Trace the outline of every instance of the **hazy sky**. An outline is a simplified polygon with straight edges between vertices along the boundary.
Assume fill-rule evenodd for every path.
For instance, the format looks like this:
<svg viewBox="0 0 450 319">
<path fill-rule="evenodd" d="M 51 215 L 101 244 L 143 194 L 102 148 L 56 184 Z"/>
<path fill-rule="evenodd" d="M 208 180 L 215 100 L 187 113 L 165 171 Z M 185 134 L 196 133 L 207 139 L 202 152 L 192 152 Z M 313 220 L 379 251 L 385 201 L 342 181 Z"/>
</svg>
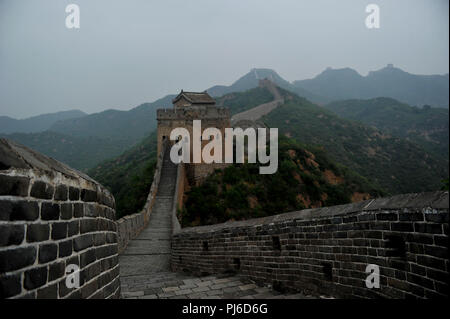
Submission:
<svg viewBox="0 0 450 319">
<path fill-rule="evenodd" d="M 89 113 L 98 112 L 109 108 L 128 109 L 180 90 L 204 90 L 216 84 L 230 84 L 254 67 L 272 68 L 289 81 L 314 77 L 329 65 L 334 68 L 352 67 L 365 76 L 369 70 L 379 69 L 389 63 L 415 74 L 443 74 L 449 72 L 449 0 L 368 0 L 324 1 L 314 0 L 157 0 L 0 0 L 0 114 L 20 118 L 46 113 L 77 108 Z M 71 3 L 79 4 L 81 13 L 81 29 L 67 29 L 65 7 Z M 380 6 L 380 29 L 367 29 L 364 22 L 367 15 L 365 8 L 370 2 Z"/>
</svg>

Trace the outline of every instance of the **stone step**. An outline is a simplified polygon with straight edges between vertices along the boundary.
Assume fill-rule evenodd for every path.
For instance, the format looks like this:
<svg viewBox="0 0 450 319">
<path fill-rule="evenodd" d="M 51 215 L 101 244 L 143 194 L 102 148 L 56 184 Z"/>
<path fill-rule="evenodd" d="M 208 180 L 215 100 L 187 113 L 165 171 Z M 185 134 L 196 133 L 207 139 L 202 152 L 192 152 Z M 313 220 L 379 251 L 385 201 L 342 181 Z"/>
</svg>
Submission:
<svg viewBox="0 0 450 319">
<path fill-rule="evenodd" d="M 171 240 L 171 232 L 159 233 L 152 233 L 148 232 L 150 233 L 141 233 L 137 240 L 145 240 L 159 242 L 167 241 Z"/>
<path fill-rule="evenodd" d="M 157 254 L 163 254 L 170 253 L 171 244 L 169 240 L 134 240 L 129 243 L 126 250 L 123 254 L 126 255 L 136 255 Z"/>
<path fill-rule="evenodd" d="M 156 201 L 153 207 L 152 212 L 156 212 L 170 210 L 172 207 L 172 201 L 168 202 L 164 202 Z"/>
<path fill-rule="evenodd" d="M 143 275 L 156 272 L 163 271 L 167 271 L 170 266 L 170 254 L 148 255 L 126 255 L 122 254 L 119 256 L 120 272 L 120 276 L 122 277 L 139 275 Z"/>
</svg>

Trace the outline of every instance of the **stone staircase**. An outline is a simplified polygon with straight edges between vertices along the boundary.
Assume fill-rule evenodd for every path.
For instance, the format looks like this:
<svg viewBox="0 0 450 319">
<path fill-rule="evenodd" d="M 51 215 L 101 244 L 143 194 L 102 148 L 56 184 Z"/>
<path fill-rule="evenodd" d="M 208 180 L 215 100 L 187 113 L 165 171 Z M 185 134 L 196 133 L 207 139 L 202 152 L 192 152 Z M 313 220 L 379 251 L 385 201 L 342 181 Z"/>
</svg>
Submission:
<svg viewBox="0 0 450 319">
<path fill-rule="evenodd" d="M 154 205 L 151 212 L 148 225 L 134 240 L 130 241 L 126 249 L 119 257 L 120 269 L 120 275 L 122 280 L 129 276 L 137 276 L 164 271 L 168 271 L 170 267 L 170 243 L 172 232 L 172 218 L 171 214 L 177 174 L 177 165 L 170 160 L 170 152 L 166 151 L 163 159 L 162 170 Z"/>
</svg>

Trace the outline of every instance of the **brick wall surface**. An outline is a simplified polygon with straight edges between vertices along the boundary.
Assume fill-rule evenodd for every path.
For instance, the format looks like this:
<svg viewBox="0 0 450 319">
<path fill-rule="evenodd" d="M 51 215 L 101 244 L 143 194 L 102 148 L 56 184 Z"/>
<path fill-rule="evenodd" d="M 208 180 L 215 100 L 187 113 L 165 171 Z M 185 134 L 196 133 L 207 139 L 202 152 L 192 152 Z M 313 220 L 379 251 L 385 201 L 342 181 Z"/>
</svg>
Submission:
<svg viewBox="0 0 450 319">
<path fill-rule="evenodd" d="M 0 298 L 119 298 L 120 292 L 117 235 L 114 198 L 106 189 L 88 177 L 56 161 L 7 140 L 0 139 Z M 79 266 L 80 287 L 71 288 L 66 285 L 66 268 L 69 264 Z"/>
<path fill-rule="evenodd" d="M 272 285 L 275 289 L 297 291 L 307 290 L 343 298 L 425 298 L 448 297 L 449 268 L 448 241 L 449 198 L 448 192 L 409 194 L 331 207 L 311 209 L 256 219 L 183 229 L 174 234 L 172 241 L 172 267 L 174 271 L 186 271 L 199 274 L 209 274 L 227 272 L 237 272 L 259 283 Z M 367 289 L 365 281 L 368 275 L 366 268 L 368 264 L 377 264 L 380 270 L 380 288 Z"/>
<path fill-rule="evenodd" d="M 172 207 L 172 233 L 179 231 L 181 229 L 181 225 L 180 220 L 181 216 L 178 215 L 179 210 L 183 207 L 184 203 L 184 192 L 186 191 L 188 184 L 186 175 L 185 164 L 179 163 L 177 166 L 177 175 L 175 187 L 174 197 Z"/>
<path fill-rule="evenodd" d="M 158 129 L 157 127 L 158 148 L 158 152 L 162 150 L 163 137 L 169 139 L 172 130 L 179 127 L 187 129 L 191 137 L 190 150 L 191 157 L 190 164 L 185 164 L 185 172 L 190 184 L 197 184 L 216 169 L 222 169 L 230 164 L 220 163 L 193 163 L 193 120 L 201 120 L 201 134 L 207 128 L 213 127 L 219 129 L 223 140 L 225 133 L 225 128 L 231 127 L 230 120 L 230 112 L 228 108 L 205 105 L 203 106 L 190 106 L 182 108 L 164 109 L 158 109 L 157 113 Z M 201 140 L 201 149 L 210 142 L 209 140 Z M 222 155 L 226 152 L 223 144 Z"/>
</svg>

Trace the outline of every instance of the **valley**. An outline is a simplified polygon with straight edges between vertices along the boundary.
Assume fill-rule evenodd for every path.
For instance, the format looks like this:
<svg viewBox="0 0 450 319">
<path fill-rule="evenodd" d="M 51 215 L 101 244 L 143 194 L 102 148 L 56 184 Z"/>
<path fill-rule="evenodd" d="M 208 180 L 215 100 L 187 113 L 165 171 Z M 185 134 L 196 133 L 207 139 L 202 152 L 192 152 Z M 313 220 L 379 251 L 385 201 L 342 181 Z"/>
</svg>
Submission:
<svg viewBox="0 0 450 319">
<path fill-rule="evenodd" d="M 298 88 L 300 82 L 289 83 L 271 69 L 254 69 L 230 86 L 216 86 L 208 90 L 212 95 L 221 95 L 216 97 L 217 105 L 229 107 L 232 115 L 232 123 L 247 118 L 263 122 L 269 127 L 277 127 L 280 134 L 293 143 L 300 143 L 305 150 L 314 149 L 313 155 L 319 152 L 337 167 L 341 167 L 351 175 L 360 177 L 366 191 L 359 191 L 354 187 L 344 187 L 346 195 L 334 203 L 347 202 L 362 196 L 356 194 L 393 194 L 437 190 L 442 187 L 442 180 L 448 178 L 448 109 L 429 107 L 413 107 L 389 97 L 379 97 L 371 99 L 349 99 L 331 102 L 329 97 L 337 97 L 328 93 L 326 99 Z M 28 146 L 78 169 L 86 172 L 111 190 L 116 198 L 119 217 L 134 212 L 142 206 L 152 180 L 156 153 L 156 109 L 171 106 L 172 94 L 151 103 L 145 103 L 128 111 L 109 110 L 91 115 L 79 114 L 74 117 L 57 120 L 42 128 L 42 132 L 0 134 Z M 309 195 L 301 193 L 304 200 L 299 203 L 305 207 L 331 204 L 328 200 L 307 199 Z M 268 79 L 266 87 L 257 85 L 262 76 Z M 329 173 L 323 171 L 318 178 L 319 186 Z M 334 72 L 336 81 L 341 72 L 327 69 L 327 73 Z M 309 84 L 304 86 L 314 91 L 320 86 Z M 342 97 L 353 96 L 341 88 Z M 253 168 L 245 166 L 234 169 L 246 171 Z M 290 200 L 289 209 L 296 207 L 295 201 Z M 274 209 L 263 209 L 266 213 Z"/>
</svg>

